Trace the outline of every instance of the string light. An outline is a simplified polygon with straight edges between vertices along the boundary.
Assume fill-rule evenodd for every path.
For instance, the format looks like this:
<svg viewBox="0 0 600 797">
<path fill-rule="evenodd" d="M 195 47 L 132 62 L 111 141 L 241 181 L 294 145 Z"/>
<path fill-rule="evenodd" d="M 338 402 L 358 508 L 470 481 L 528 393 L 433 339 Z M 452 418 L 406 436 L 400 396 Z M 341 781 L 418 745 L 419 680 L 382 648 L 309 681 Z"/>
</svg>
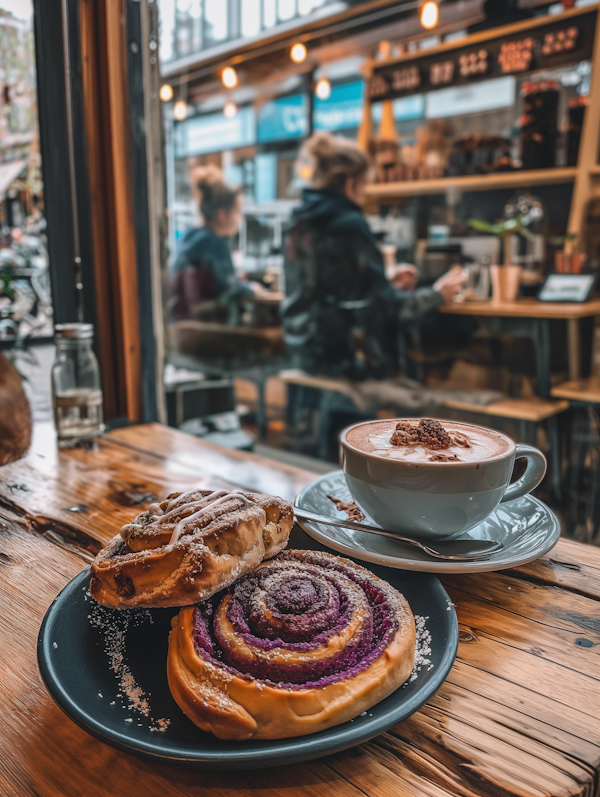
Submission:
<svg viewBox="0 0 600 797">
<path fill-rule="evenodd" d="M 233 101 L 229 100 L 226 103 L 223 109 L 223 113 L 225 117 L 230 119 L 236 116 L 238 110 L 237 106 Z"/>
<path fill-rule="evenodd" d="M 174 93 L 173 88 L 170 84 L 166 83 L 161 86 L 159 92 L 159 96 L 162 102 L 169 102 L 173 97 Z"/>
<path fill-rule="evenodd" d="M 188 107 L 187 103 L 183 100 L 178 100 L 173 107 L 173 114 L 174 118 L 178 121 L 182 121 L 186 119 L 188 112 Z"/>
<path fill-rule="evenodd" d="M 235 88 L 238 84 L 238 76 L 236 70 L 232 67 L 227 67 L 222 70 L 221 76 L 222 82 L 225 87 L 230 89 Z"/>
<path fill-rule="evenodd" d="M 290 52 L 290 56 L 291 60 L 295 63 L 301 63 L 305 61 L 307 57 L 307 50 L 304 44 L 300 43 L 295 43 L 291 48 Z"/>
<path fill-rule="evenodd" d="M 439 5 L 433 0 L 428 0 L 421 6 L 420 13 L 420 24 L 426 29 L 432 29 L 437 26 L 439 19 Z"/>
<path fill-rule="evenodd" d="M 330 97 L 331 93 L 331 84 L 327 78 L 321 78 L 317 83 L 315 87 L 315 93 L 318 98 L 322 100 L 326 100 Z"/>
</svg>

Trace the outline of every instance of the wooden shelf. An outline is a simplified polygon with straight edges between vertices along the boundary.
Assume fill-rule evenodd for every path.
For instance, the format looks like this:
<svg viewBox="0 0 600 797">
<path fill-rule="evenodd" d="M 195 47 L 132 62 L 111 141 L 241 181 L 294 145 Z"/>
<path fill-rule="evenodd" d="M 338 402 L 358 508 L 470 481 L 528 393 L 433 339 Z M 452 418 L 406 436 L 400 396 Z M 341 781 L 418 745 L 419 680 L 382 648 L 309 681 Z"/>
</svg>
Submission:
<svg viewBox="0 0 600 797">
<path fill-rule="evenodd" d="M 600 378 L 596 377 L 589 377 L 589 378 L 573 381 L 564 382 L 552 388 L 551 392 L 552 396 L 563 399 L 585 403 L 600 404 Z"/>
<path fill-rule="evenodd" d="M 464 191 L 481 191 L 498 189 L 537 186 L 572 182 L 576 176 L 577 167 L 556 167 L 548 169 L 502 172 L 484 175 L 474 175 L 423 180 L 375 184 L 367 187 L 367 194 L 369 198 L 380 199 L 444 193 L 451 187 Z"/>
</svg>

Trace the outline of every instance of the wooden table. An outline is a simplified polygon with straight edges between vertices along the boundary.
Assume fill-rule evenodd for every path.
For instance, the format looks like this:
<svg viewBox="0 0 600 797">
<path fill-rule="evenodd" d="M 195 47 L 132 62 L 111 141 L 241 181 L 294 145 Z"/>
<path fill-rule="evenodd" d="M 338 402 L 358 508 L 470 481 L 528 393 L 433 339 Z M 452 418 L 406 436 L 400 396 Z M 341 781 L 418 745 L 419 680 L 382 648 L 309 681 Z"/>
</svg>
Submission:
<svg viewBox="0 0 600 797">
<path fill-rule="evenodd" d="M 38 427 L 31 454 L 20 462 L 0 468 L 0 727 L 0 794 L 4 797 L 320 797 L 404 797 L 598 795 L 600 767 L 600 550 L 565 540 L 540 561 L 505 573 L 446 577 L 442 580 L 457 608 L 461 639 L 455 664 L 439 693 L 413 717 L 372 741 L 345 752 L 302 765 L 247 772 L 196 772 L 136 759 L 95 740 L 66 718 L 49 697 L 40 679 L 36 662 L 36 640 L 41 618 L 57 592 L 86 565 L 90 555 L 127 520 L 156 496 L 195 485 L 233 484 L 292 497 L 314 476 L 306 472 L 248 454 L 218 448 L 166 427 L 152 425 L 116 430 L 102 438 L 92 450 L 74 449 L 57 453 L 49 427 Z"/>
<path fill-rule="evenodd" d="M 581 352 L 580 319 L 600 315 L 600 298 L 583 303 L 541 302 L 533 298 L 523 298 L 512 302 L 479 301 L 456 303 L 438 308 L 441 313 L 490 317 L 530 319 L 533 323 L 531 336 L 536 350 L 536 358 L 538 370 L 538 392 L 545 397 L 550 396 L 550 353 L 549 320 L 567 320 L 569 380 L 578 380 L 581 375 Z"/>
<path fill-rule="evenodd" d="M 265 293 L 248 295 L 244 297 L 244 301 L 252 303 L 270 305 L 278 307 L 285 298 L 285 292 L 279 291 L 270 291 Z"/>
</svg>

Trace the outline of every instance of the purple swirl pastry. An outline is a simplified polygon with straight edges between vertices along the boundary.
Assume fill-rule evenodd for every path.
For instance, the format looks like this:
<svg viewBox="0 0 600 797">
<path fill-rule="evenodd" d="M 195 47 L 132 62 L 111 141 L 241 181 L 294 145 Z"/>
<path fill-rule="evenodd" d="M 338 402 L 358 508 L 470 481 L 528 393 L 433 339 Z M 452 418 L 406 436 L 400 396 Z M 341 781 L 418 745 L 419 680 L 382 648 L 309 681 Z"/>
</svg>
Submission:
<svg viewBox="0 0 600 797">
<path fill-rule="evenodd" d="M 409 677 L 414 665 L 415 630 L 413 617 L 405 598 L 390 585 L 354 563 L 331 554 L 308 551 L 286 551 L 239 580 L 224 596 L 193 607 L 185 607 L 174 620 L 169 642 L 168 679 L 175 700 L 193 723 L 223 739 L 284 738 L 312 733 L 352 719 L 391 693 Z"/>
</svg>

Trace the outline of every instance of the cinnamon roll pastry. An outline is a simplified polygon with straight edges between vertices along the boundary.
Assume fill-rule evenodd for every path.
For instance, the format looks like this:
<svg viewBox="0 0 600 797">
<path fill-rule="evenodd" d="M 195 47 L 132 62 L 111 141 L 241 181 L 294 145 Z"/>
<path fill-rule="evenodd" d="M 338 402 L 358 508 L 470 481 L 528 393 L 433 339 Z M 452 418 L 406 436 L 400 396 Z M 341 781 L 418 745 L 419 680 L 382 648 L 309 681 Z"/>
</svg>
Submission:
<svg viewBox="0 0 600 797">
<path fill-rule="evenodd" d="M 196 489 L 185 493 L 172 493 L 164 502 L 153 504 L 122 529 L 98 554 L 91 568 L 90 593 L 99 603 L 116 608 L 186 606 L 203 600 L 233 583 L 240 576 L 254 569 L 263 559 L 275 556 L 286 546 L 293 523 L 293 511 L 289 502 L 277 497 L 254 493 L 232 493 L 226 490 L 209 491 Z"/>
<path fill-rule="evenodd" d="M 414 666 L 415 636 L 414 619 L 406 599 L 390 585 L 349 560 L 322 552 L 290 550 L 239 579 L 224 596 L 217 596 L 203 604 L 185 608 L 173 619 L 167 663 L 168 682 L 173 696 L 182 710 L 197 726 L 224 740 L 269 739 L 303 736 L 351 720 L 383 699 L 407 680 Z"/>
</svg>

